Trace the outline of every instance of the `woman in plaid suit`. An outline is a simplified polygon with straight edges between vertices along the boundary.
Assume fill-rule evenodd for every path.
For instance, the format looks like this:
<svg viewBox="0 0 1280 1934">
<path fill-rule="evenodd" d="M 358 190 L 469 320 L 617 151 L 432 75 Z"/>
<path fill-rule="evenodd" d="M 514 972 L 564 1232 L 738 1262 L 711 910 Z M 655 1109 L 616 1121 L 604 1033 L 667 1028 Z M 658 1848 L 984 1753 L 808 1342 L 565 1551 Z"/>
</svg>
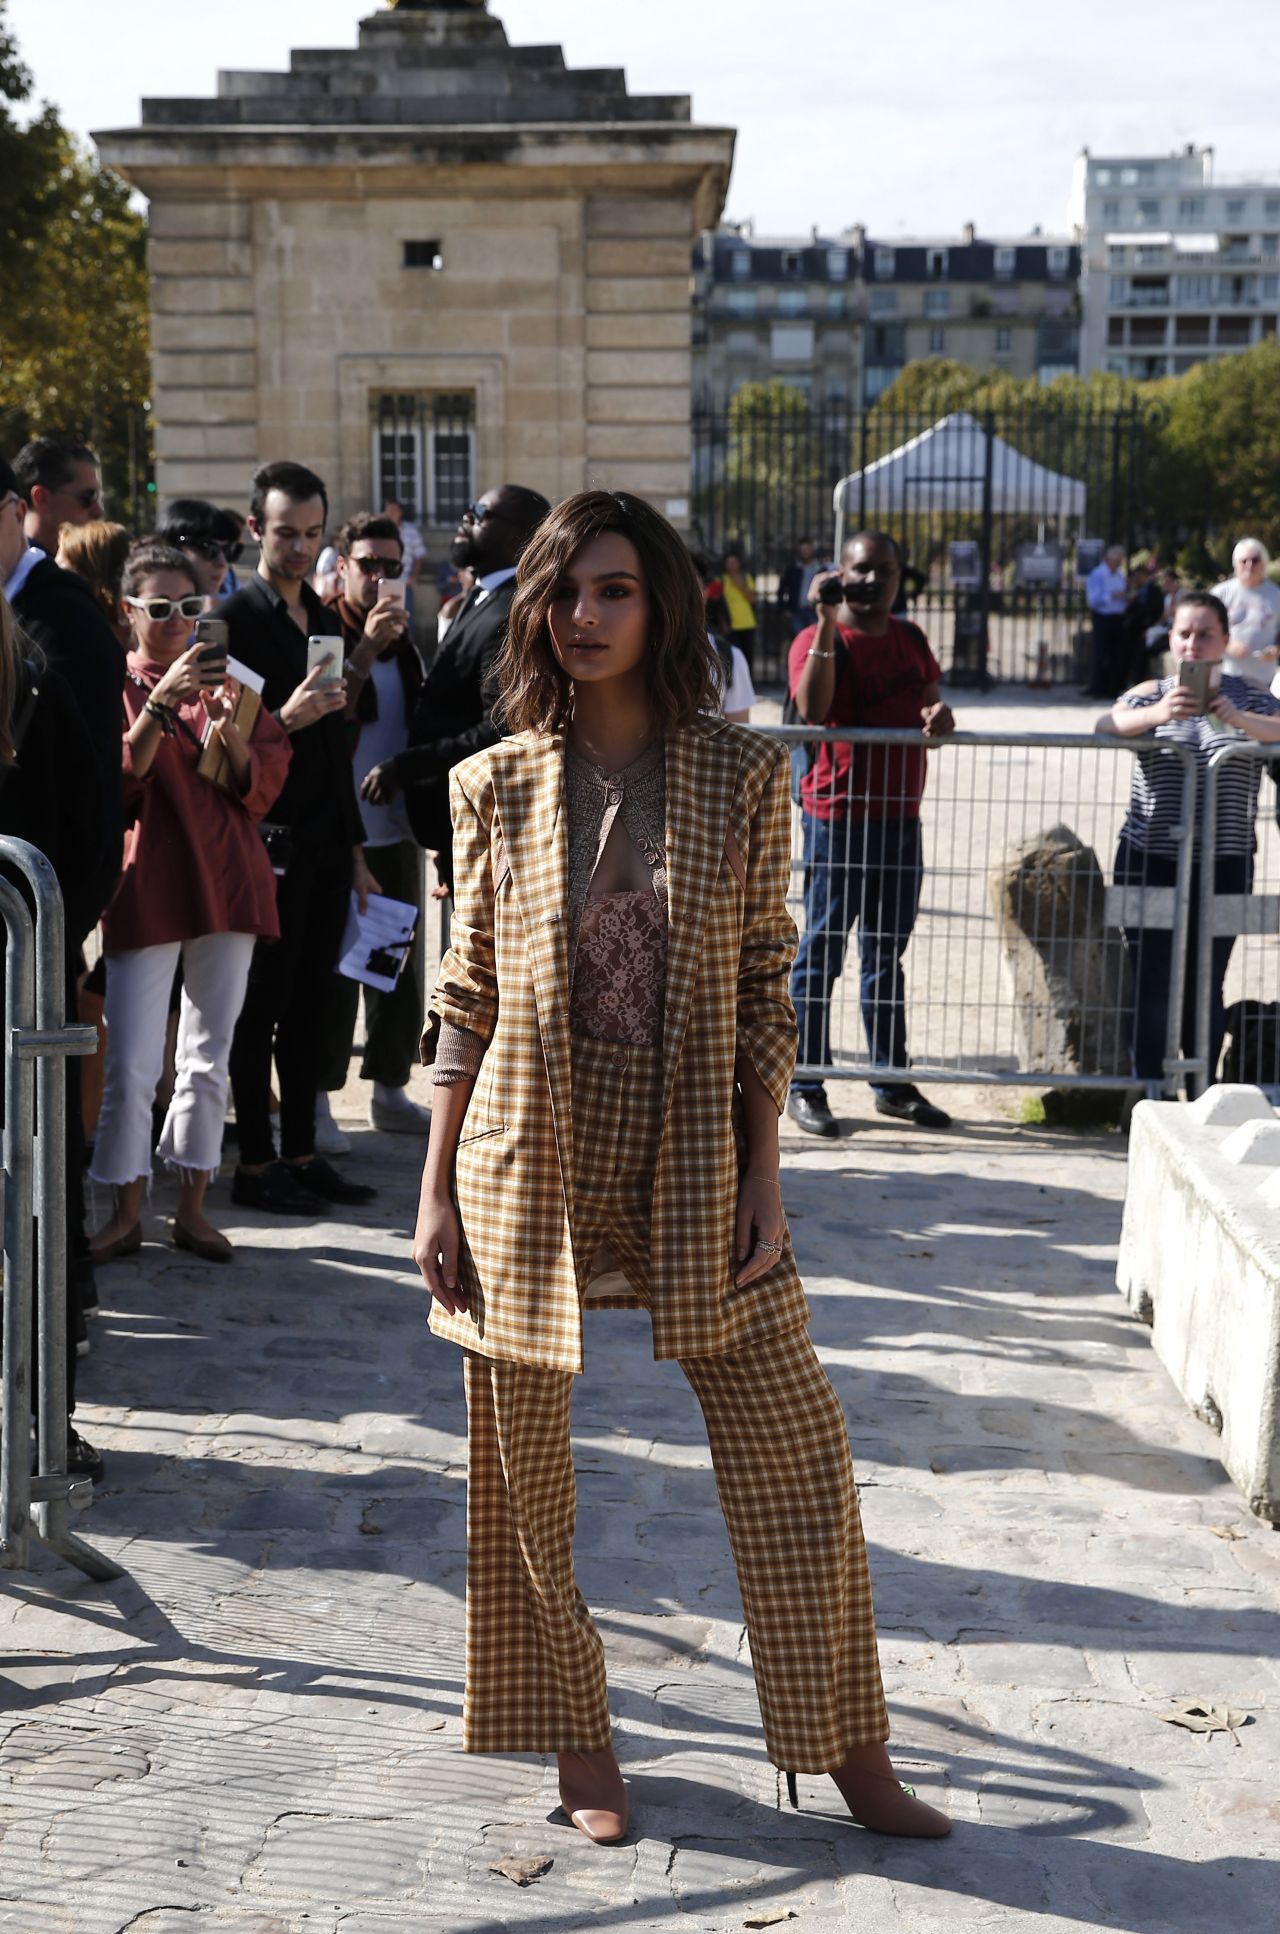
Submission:
<svg viewBox="0 0 1280 1934">
<path fill-rule="evenodd" d="M 632 496 L 592 491 L 566 501 L 542 523 L 524 556 L 499 672 L 507 739 L 458 765 L 451 777 L 457 909 L 423 1047 L 436 1087 L 413 1254 L 432 1296 L 431 1329 L 462 1346 L 469 1417 L 467 1651 L 464 1748 L 479 1753 L 557 1753 L 563 1810 L 592 1840 L 616 1840 L 627 1830 L 627 1796 L 612 1749 L 601 1641 L 574 1579 L 570 1390 L 583 1365 L 582 1306 L 646 1308 L 658 1358 L 677 1358 L 700 1400 L 741 1587 L 768 1753 L 789 1776 L 830 1773 L 860 1824 L 894 1834 L 939 1835 L 950 1823 L 899 1786 L 890 1763 L 865 1552 L 842 1409 L 816 1357 L 779 1191 L 778 1126 L 796 1049 L 787 978 L 796 935 L 784 902 L 790 852 L 786 749 L 712 716 L 714 667 L 696 571 L 681 537 L 650 507 Z"/>
</svg>

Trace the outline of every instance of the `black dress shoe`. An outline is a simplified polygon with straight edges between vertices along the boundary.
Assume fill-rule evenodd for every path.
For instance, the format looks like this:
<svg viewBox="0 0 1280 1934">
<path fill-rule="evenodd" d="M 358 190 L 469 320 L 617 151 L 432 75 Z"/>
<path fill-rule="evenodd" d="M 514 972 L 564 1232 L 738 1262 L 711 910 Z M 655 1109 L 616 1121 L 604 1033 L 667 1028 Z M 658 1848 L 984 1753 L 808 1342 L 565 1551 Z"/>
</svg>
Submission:
<svg viewBox="0 0 1280 1934">
<path fill-rule="evenodd" d="M 309 1162 L 285 1167 L 291 1178 L 314 1198 L 319 1198 L 325 1202 L 346 1205 L 366 1204 L 376 1198 L 377 1190 L 371 1186 L 348 1181 L 323 1157 L 315 1156 Z"/>
<path fill-rule="evenodd" d="M 237 1205 L 270 1213 L 311 1218 L 327 1213 L 327 1207 L 315 1194 L 299 1186 L 295 1179 L 298 1172 L 276 1160 L 260 1173 L 252 1173 L 238 1167 L 234 1173 L 231 1192 L 232 1201 Z"/>
<path fill-rule="evenodd" d="M 102 1454 L 69 1425 L 67 1443 L 67 1470 L 69 1475 L 89 1478 L 92 1484 L 97 1485 L 106 1473 Z"/>
<path fill-rule="evenodd" d="M 907 1121 L 924 1128 L 943 1129 L 951 1127 L 951 1116 L 927 1100 L 914 1086 L 903 1084 L 875 1097 L 876 1112 L 895 1119 Z"/>
<path fill-rule="evenodd" d="M 788 1095 L 787 1114 L 806 1133 L 829 1139 L 838 1138 L 840 1133 L 838 1124 L 831 1112 L 824 1093 L 820 1089 L 813 1093 L 793 1089 Z"/>
</svg>

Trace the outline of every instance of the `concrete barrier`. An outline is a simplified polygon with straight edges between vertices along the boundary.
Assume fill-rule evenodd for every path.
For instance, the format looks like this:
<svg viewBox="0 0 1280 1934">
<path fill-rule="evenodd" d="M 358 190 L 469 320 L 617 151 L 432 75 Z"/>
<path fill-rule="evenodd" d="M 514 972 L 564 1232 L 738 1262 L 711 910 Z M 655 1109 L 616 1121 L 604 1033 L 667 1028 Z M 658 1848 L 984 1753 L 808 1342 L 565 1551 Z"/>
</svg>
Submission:
<svg viewBox="0 0 1280 1934">
<path fill-rule="evenodd" d="M 1155 1350 L 1189 1405 L 1221 1435 L 1221 1461 L 1257 1516 L 1280 1524 L 1280 1163 L 1280 1119 L 1258 1088 L 1222 1085 L 1210 1089 L 1193 1105 L 1144 1101 L 1134 1109 L 1129 1147 L 1129 1175 L 1116 1282 L 1136 1313 L 1151 1324 Z"/>
</svg>

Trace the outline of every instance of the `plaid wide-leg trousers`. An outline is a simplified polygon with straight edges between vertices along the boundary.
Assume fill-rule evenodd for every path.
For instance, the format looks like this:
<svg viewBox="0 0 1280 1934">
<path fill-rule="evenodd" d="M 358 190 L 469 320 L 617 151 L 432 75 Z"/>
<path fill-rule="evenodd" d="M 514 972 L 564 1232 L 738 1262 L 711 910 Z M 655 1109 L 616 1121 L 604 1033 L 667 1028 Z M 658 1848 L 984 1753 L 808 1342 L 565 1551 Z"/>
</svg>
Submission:
<svg viewBox="0 0 1280 1934">
<path fill-rule="evenodd" d="M 731 1354 L 680 1361 L 701 1406 L 738 1576 L 769 1757 L 786 1770 L 815 1773 L 838 1767 L 852 1748 L 888 1738 L 866 1555 L 844 1415 L 804 1326 L 767 1337 Z M 469 1424 L 467 1638 L 463 1749 L 483 1753 L 602 1750 L 611 1740 L 603 1645 L 574 1576 L 576 1489 L 570 1437 L 572 1374 L 467 1354 L 464 1359 Z M 656 1048 L 618 1047 L 573 1037 L 573 1119 L 592 1128 L 576 1141 L 573 1247 L 648 1305 L 649 1212 L 660 1128 L 661 1056 Z"/>
<path fill-rule="evenodd" d="M 843 1413 L 806 1330 L 796 1328 L 727 1355 L 681 1361 L 704 1412 L 717 1484 L 739 1580 L 769 1758 L 788 1770 L 818 1774 L 840 1765 L 851 1748 L 885 1740 L 889 1731 L 880 1677 L 869 1574 Z M 467 1354 L 464 1363 L 469 1422 L 467 1638 L 464 1750 L 480 1753 L 591 1751 L 610 1743 L 610 1723 L 602 1643 L 574 1576 L 575 1481 L 570 1442 L 571 1375 Z"/>
</svg>

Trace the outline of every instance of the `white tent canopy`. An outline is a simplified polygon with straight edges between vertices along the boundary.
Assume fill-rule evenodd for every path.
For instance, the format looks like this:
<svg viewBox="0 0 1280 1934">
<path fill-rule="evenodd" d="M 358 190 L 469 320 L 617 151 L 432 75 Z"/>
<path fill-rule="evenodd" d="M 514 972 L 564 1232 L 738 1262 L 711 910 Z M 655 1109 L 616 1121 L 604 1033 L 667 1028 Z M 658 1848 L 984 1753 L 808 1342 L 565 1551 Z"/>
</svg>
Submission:
<svg viewBox="0 0 1280 1934">
<path fill-rule="evenodd" d="M 839 518 L 858 517 L 860 501 L 865 504 L 865 518 L 936 511 L 983 512 L 989 432 L 982 422 L 966 411 L 949 414 L 925 431 L 836 485 L 833 505 Z M 992 435 L 990 505 L 993 515 L 1017 514 L 1035 516 L 1046 522 L 1065 517 L 1084 518 L 1087 489 L 1082 481 L 1054 472 Z"/>
</svg>

